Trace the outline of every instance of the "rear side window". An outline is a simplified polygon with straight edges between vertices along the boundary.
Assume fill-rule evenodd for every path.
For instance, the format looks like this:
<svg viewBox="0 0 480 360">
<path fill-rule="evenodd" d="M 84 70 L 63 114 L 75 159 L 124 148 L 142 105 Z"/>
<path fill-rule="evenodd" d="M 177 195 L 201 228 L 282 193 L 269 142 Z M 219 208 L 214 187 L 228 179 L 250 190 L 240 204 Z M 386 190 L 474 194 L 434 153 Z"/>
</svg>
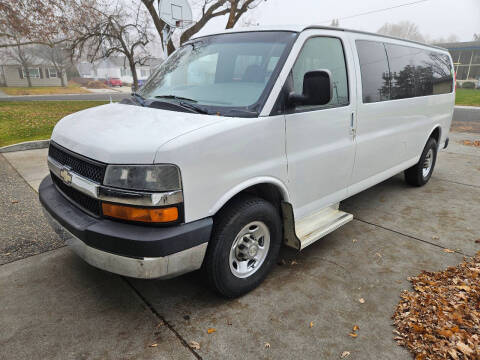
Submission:
<svg viewBox="0 0 480 360">
<path fill-rule="evenodd" d="M 389 100 L 390 96 L 389 73 L 388 62 L 384 44 L 380 42 L 377 42 L 358 40 L 356 44 L 360 62 L 363 100 L 364 103 L 369 103 Z"/>
<path fill-rule="evenodd" d="M 333 86 L 333 92 L 332 101 L 328 104 L 321 107 L 335 107 L 349 105 L 348 84 L 345 58 L 341 40 L 337 38 L 325 37 L 315 37 L 307 40 L 298 57 L 292 71 L 293 85 L 295 93 L 301 94 L 303 90 L 303 81 L 305 73 L 314 70 L 325 69 L 331 71 Z M 311 108 L 318 108 L 318 106 L 298 106 L 297 111 L 311 110 Z"/>
<path fill-rule="evenodd" d="M 453 78 L 450 60 L 449 56 L 433 51 L 407 46 L 388 44 L 370 41 L 358 40 L 356 44 L 360 62 L 362 85 L 363 103 L 369 103 L 390 100 L 449 93 L 453 92 Z"/>
<path fill-rule="evenodd" d="M 412 47 L 386 44 L 387 53 L 390 67 L 391 89 L 391 99 L 399 99 L 447 93 L 452 91 L 453 82 L 451 70 L 450 61 L 447 55 Z"/>
</svg>

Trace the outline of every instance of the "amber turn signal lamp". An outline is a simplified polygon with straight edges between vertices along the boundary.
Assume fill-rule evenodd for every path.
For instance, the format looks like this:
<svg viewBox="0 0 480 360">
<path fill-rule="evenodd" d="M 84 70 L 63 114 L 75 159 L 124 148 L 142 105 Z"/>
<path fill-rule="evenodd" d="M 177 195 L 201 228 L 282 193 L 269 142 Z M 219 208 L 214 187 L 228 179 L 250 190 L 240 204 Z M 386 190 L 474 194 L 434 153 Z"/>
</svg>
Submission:
<svg viewBox="0 0 480 360">
<path fill-rule="evenodd" d="M 163 223 L 178 220 L 178 210 L 176 207 L 160 208 L 140 208 L 106 203 L 102 203 L 103 214 L 110 217 L 124 220 L 141 222 L 152 223 Z"/>
</svg>

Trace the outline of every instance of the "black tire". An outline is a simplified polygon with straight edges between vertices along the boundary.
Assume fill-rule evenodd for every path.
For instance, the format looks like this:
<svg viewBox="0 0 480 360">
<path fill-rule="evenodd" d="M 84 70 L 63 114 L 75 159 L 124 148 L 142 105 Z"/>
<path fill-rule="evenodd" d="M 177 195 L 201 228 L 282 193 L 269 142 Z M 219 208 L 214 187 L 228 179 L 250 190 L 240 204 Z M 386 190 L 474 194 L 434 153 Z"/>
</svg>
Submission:
<svg viewBox="0 0 480 360">
<path fill-rule="evenodd" d="M 242 295 L 256 288 L 265 278 L 277 260 L 282 241 L 282 225 L 279 211 L 270 203 L 263 199 L 247 195 L 243 195 L 236 198 L 215 216 L 213 228 L 204 263 L 204 268 L 210 286 L 221 295 L 228 298 L 234 298 Z M 230 265 L 230 252 L 236 237 L 244 227 L 254 221 L 264 222 L 270 234 L 270 243 L 267 254 L 263 262 L 254 273 L 247 277 L 241 278 L 233 274 Z"/>
<path fill-rule="evenodd" d="M 419 187 L 425 185 L 429 180 L 433 172 L 436 162 L 438 147 L 436 140 L 432 138 L 429 138 L 422 153 L 418 163 L 405 171 L 405 181 L 410 185 Z M 431 165 L 430 169 L 427 174 L 424 174 L 424 165 L 426 161 L 427 155 L 431 151 L 432 156 L 431 161 Z"/>
</svg>

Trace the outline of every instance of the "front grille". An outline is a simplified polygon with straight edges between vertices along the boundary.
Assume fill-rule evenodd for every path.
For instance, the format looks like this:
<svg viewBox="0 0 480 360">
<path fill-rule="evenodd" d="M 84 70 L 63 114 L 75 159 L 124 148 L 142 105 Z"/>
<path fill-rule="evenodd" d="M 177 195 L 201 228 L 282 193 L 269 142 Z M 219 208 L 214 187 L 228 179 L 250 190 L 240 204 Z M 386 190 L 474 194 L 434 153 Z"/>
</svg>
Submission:
<svg viewBox="0 0 480 360">
<path fill-rule="evenodd" d="M 106 164 L 89 159 L 78 154 L 73 153 L 52 142 L 51 141 L 48 155 L 59 163 L 66 166 L 70 167 L 72 171 L 89 179 L 98 183 L 102 183 L 103 181 L 106 169 Z"/>
<path fill-rule="evenodd" d="M 101 215 L 101 205 L 99 200 L 92 198 L 67 185 L 60 179 L 51 172 L 51 176 L 54 183 L 64 194 L 66 196 L 72 201 L 80 207 L 86 210 L 94 215 L 99 216 Z"/>
</svg>

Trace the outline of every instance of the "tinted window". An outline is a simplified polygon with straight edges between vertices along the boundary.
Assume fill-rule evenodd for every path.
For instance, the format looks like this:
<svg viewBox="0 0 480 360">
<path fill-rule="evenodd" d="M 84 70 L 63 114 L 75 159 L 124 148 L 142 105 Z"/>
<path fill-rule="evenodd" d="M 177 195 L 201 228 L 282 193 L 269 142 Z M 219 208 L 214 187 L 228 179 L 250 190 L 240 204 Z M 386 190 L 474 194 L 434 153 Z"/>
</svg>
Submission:
<svg viewBox="0 0 480 360">
<path fill-rule="evenodd" d="M 333 89 L 333 93 L 332 100 L 325 106 L 343 106 L 349 103 L 347 74 L 346 67 L 345 58 L 341 41 L 337 38 L 321 37 L 318 37 L 307 40 L 292 70 L 294 93 L 301 94 L 303 90 L 303 81 L 305 73 L 314 70 L 325 69 L 330 71 L 332 75 Z M 298 106 L 296 110 L 304 110 L 312 106 Z"/>
<path fill-rule="evenodd" d="M 409 47 L 386 44 L 385 46 L 387 51 L 390 69 L 391 89 L 391 99 L 400 99 L 414 97 L 415 96 L 415 84 L 416 70 L 415 57 L 419 55 L 419 50 Z"/>
<path fill-rule="evenodd" d="M 447 55 L 421 49 L 410 47 L 386 44 L 387 53 L 390 66 L 391 80 L 391 93 L 392 99 L 399 99 L 420 96 L 448 93 L 452 92 L 453 82 L 450 60 Z"/>
<path fill-rule="evenodd" d="M 437 94 L 450 93 L 453 91 L 453 74 L 450 59 L 448 55 L 433 52 L 429 52 L 429 63 L 432 69 L 433 79 L 433 94 Z"/>
<path fill-rule="evenodd" d="M 379 42 L 363 41 L 358 40 L 356 44 L 360 62 L 362 87 L 362 95 L 364 103 L 370 103 L 388 100 L 390 96 L 389 81 L 388 73 L 389 75 L 388 63 L 385 49 L 383 43 Z"/>
</svg>

